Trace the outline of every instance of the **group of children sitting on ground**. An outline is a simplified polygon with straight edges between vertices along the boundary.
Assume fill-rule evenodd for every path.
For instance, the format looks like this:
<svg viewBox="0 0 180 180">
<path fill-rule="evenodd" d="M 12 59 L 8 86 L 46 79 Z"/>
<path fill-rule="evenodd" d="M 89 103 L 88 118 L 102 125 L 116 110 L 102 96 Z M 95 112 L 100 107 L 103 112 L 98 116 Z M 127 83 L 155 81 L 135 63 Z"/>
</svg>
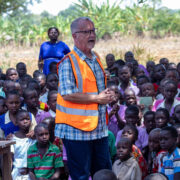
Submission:
<svg viewBox="0 0 180 180">
<path fill-rule="evenodd" d="M 113 102 L 107 105 L 107 109 L 109 116 L 108 131 L 109 149 L 112 162 L 112 171 L 106 170 L 102 170 L 96 173 L 92 179 L 97 180 L 111 180 L 146 180 L 161 179 L 180 180 L 180 87 L 180 64 L 170 63 L 167 58 L 161 58 L 158 65 L 152 61 L 148 61 L 145 67 L 136 61 L 132 52 L 128 51 L 125 55 L 124 60 L 115 60 L 113 53 L 106 56 L 107 69 L 105 70 L 107 78 L 107 87 L 115 92 L 115 98 Z M 8 68 L 5 75 L 0 70 L 0 138 L 13 140 L 17 142 L 11 147 L 12 157 L 12 176 L 13 180 L 29 179 L 34 180 L 38 179 L 43 180 L 48 179 L 52 180 L 59 179 L 68 179 L 68 173 L 66 152 L 61 139 L 54 136 L 58 82 L 56 63 L 50 65 L 50 73 L 46 76 L 41 72 L 37 70 L 33 72 L 33 77 L 27 74 L 26 65 L 21 62 L 16 65 L 16 68 Z"/>
</svg>

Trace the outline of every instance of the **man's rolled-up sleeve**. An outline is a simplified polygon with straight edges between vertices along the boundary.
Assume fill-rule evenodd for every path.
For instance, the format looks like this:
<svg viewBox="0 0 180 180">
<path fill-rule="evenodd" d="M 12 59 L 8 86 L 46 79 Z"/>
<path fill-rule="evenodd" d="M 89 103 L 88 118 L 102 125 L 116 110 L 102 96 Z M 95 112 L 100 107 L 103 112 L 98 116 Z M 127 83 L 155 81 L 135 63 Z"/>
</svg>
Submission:
<svg viewBox="0 0 180 180">
<path fill-rule="evenodd" d="M 68 58 L 66 59 L 61 63 L 60 62 L 59 71 L 59 81 L 60 85 L 58 90 L 61 95 L 61 96 L 70 94 L 77 93 L 78 91 L 78 87 L 77 89 L 75 78 L 73 73 L 71 64 L 69 59 Z"/>
</svg>

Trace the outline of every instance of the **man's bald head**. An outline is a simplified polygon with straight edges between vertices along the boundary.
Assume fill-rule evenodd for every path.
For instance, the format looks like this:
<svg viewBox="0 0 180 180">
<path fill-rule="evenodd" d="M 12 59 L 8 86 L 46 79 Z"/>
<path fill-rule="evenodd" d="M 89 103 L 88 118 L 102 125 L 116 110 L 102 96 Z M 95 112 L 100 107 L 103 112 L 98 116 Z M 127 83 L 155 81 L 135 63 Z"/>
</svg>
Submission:
<svg viewBox="0 0 180 180">
<path fill-rule="evenodd" d="M 78 31 L 79 31 L 80 28 L 84 20 L 85 21 L 91 21 L 93 23 L 91 19 L 87 17 L 80 17 L 76 19 L 71 23 L 71 33 L 73 34 Z"/>
</svg>

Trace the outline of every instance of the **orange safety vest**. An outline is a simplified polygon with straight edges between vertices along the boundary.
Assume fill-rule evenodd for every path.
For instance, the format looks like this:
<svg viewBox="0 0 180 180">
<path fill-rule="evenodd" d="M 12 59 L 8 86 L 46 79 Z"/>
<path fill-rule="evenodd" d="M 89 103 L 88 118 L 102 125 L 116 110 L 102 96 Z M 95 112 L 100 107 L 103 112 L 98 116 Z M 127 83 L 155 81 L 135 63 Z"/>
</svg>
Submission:
<svg viewBox="0 0 180 180">
<path fill-rule="evenodd" d="M 98 105 L 97 103 L 87 104 L 79 104 L 64 100 L 58 91 L 57 99 L 56 114 L 56 118 L 55 122 L 58 123 L 66 124 L 81 130 L 86 131 L 91 131 L 95 129 L 97 127 L 98 123 Z M 96 79 L 91 69 L 85 61 L 81 60 L 74 50 L 72 51 L 66 55 L 66 57 L 61 60 L 58 65 L 68 58 L 69 57 L 76 82 L 76 84 L 79 93 L 96 94 L 98 94 L 98 90 L 96 82 Z M 96 59 L 104 73 L 103 67 L 98 57 Z M 106 78 L 105 74 L 104 72 L 105 79 L 105 86 L 106 84 Z M 107 118 L 107 114 L 106 117 Z M 107 119 L 106 120 L 107 123 Z"/>
</svg>

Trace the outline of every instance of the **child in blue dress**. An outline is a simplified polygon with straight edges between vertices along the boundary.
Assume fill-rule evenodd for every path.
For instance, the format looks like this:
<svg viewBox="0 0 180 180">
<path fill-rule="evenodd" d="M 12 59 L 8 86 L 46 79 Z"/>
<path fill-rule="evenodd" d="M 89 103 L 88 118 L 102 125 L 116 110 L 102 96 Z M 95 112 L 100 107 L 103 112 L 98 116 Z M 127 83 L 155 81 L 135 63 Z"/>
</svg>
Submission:
<svg viewBox="0 0 180 180">
<path fill-rule="evenodd" d="M 21 103 L 20 96 L 16 91 L 11 91 L 7 93 L 6 98 L 6 105 L 8 109 L 8 111 L 0 116 L 0 138 L 10 138 L 15 132 L 19 130 L 19 127 L 17 126 L 16 119 L 16 115 L 20 108 Z M 33 136 L 33 130 L 36 124 L 36 122 L 32 120 L 32 118 L 31 117 L 32 123 L 29 133 L 28 132 L 27 136 Z"/>
</svg>

